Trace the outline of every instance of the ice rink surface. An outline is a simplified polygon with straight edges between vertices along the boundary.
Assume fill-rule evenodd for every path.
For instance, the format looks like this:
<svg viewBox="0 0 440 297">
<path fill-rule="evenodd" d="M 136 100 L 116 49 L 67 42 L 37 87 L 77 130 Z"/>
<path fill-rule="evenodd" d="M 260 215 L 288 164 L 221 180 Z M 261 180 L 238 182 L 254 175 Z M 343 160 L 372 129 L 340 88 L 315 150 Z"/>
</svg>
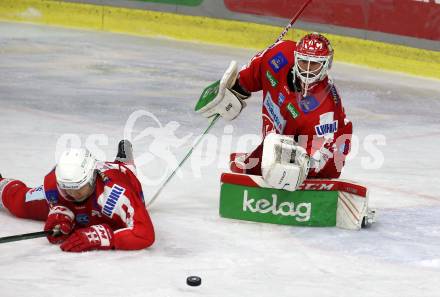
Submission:
<svg viewBox="0 0 440 297">
<path fill-rule="evenodd" d="M 156 296 L 238 296 L 242 297 L 285 296 L 440 296 L 440 104 L 440 81 L 412 77 L 336 63 L 331 73 L 341 94 L 347 114 L 353 122 L 358 145 L 353 146 L 355 153 L 344 169 L 343 177 L 365 184 L 370 190 L 370 206 L 379 209 L 378 222 L 371 228 L 356 232 L 330 228 L 303 228 L 233 221 L 218 216 L 219 174 L 227 169 L 229 152 L 242 149 L 237 143 L 244 143 L 243 135 L 250 135 L 249 139 L 258 140 L 260 128 L 261 93 L 254 95 L 240 117 L 230 124 L 220 120 L 213 128 L 207 140 L 166 188 L 150 210 L 158 239 L 151 249 L 131 252 L 112 251 L 67 254 L 42 238 L 0 245 L 0 296 Z M 21 179 L 32 187 L 41 184 L 44 176 L 53 166 L 61 150 L 68 145 L 86 145 L 100 158 L 114 159 L 118 140 L 124 137 L 124 131 L 130 130 L 146 196 L 152 196 L 159 186 L 149 182 L 165 175 L 172 159 L 181 160 L 194 140 L 208 125 L 208 121 L 194 114 L 193 107 L 203 87 L 220 78 L 232 58 L 245 65 L 254 51 L 177 41 L 20 24 L 0 23 L 0 117 L 1 121 L 0 172 L 6 177 Z M 44 223 L 15 219 L 3 210 L 0 214 L 0 236 L 40 231 Z M 185 285 L 187 275 L 202 276 L 202 286 L 194 288 Z M 380 151 L 379 158 L 372 156 L 368 143 Z M 247 150 L 253 149 L 248 141 Z"/>
</svg>

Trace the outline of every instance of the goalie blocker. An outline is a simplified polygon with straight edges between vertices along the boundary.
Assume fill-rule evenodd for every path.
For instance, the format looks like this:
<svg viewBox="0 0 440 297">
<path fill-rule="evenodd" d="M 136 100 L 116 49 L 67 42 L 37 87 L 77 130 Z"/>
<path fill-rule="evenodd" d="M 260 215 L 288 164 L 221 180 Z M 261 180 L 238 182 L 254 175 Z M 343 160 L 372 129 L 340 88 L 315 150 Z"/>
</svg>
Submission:
<svg viewBox="0 0 440 297">
<path fill-rule="evenodd" d="M 221 177 L 220 208 L 220 216 L 227 218 L 268 223 L 299 226 L 328 227 L 334 226 L 345 229 L 358 230 L 375 222 L 375 211 L 368 208 L 368 190 L 363 186 L 346 180 L 336 179 L 307 179 L 295 192 L 272 188 L 265 182 L 261 176 L 231 173 L 223 173 Z"/>
</svg>

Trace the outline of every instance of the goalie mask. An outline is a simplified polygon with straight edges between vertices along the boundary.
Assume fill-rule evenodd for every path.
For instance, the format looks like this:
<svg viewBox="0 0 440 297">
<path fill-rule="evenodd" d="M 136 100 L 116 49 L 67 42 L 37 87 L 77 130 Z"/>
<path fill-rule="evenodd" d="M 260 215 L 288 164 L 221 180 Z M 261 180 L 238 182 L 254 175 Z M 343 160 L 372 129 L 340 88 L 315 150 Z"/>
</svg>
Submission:
<svg viewBox="0 0 440 297">
<path fill-rule="evenodd" d="M 303 94 L 305 97 L 310 86 L 324 79 L 327 75 L 328 71 L 331 67 L 333 58 L 333 49 L 328 39 L 319 33 L 310 33 L 299 40 L 294 51 L 295 63 L 292 70 L 293 76 L 293 83 L 295 83 L 297 76 L 303 84 Z"/>
<path fill-rule="evenodd" d="M 91 195 L 94 191 L 96 176 L 96 160 L 90 152 L 86 149 L 80 149 L 72 148 L 62 153 L 55 170 L 57 185 L 58 189 L 63 197 L 74 202 L 82 202 Z"/>
</svg>

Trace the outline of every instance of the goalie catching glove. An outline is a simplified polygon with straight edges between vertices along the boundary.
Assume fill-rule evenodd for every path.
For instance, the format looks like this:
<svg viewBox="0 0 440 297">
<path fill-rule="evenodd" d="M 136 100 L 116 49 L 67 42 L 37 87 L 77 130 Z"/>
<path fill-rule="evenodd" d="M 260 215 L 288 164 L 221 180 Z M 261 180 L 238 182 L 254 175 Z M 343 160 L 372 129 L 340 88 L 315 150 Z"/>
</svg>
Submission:
<svg viewBox="0 0 440 297">
<path fill-rule="evenodd" d="M 264 140 L 261 169 L 263 179 L 272 187 L 278 189 L 283 189 L 289 191 L 295 191 L 304 181 L 307 177 L 310 165 L 310 159 L 304 148 L 298 146 L 292 138 L 288 136 L 281 135 L 274 133 L 269 133 Z"/>
<path fill-rule="evenodd" d="M 196 105 L 195 110 L 198 113 L 208 118 L 217 114 L 229 121 L 235 119 L 246 105 L 243 100 L 251 96 L 239 86 L 237 82 L 238 72 L 237 63 L 236 61 L 232 61 L 223 76 L 221 80 L 216 82 L 205 89 Z"/>
</svg>

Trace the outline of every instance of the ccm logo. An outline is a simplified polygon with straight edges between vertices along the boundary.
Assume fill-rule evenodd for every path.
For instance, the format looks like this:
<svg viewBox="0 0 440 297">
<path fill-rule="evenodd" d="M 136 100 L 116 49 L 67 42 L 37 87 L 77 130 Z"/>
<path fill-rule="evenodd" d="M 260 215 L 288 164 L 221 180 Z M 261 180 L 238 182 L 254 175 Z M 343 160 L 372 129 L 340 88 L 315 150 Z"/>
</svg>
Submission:
<svg viewBox="0 0 440 297">
<path fill-rule="evenodd" d="M 304 190 L 328 190 L 328 191 L 333 189 L 334 185 L 334 184 L 330 183 L 332 184 L 304 184 L 299 187 L 299 189 Z"/>
</svg>

